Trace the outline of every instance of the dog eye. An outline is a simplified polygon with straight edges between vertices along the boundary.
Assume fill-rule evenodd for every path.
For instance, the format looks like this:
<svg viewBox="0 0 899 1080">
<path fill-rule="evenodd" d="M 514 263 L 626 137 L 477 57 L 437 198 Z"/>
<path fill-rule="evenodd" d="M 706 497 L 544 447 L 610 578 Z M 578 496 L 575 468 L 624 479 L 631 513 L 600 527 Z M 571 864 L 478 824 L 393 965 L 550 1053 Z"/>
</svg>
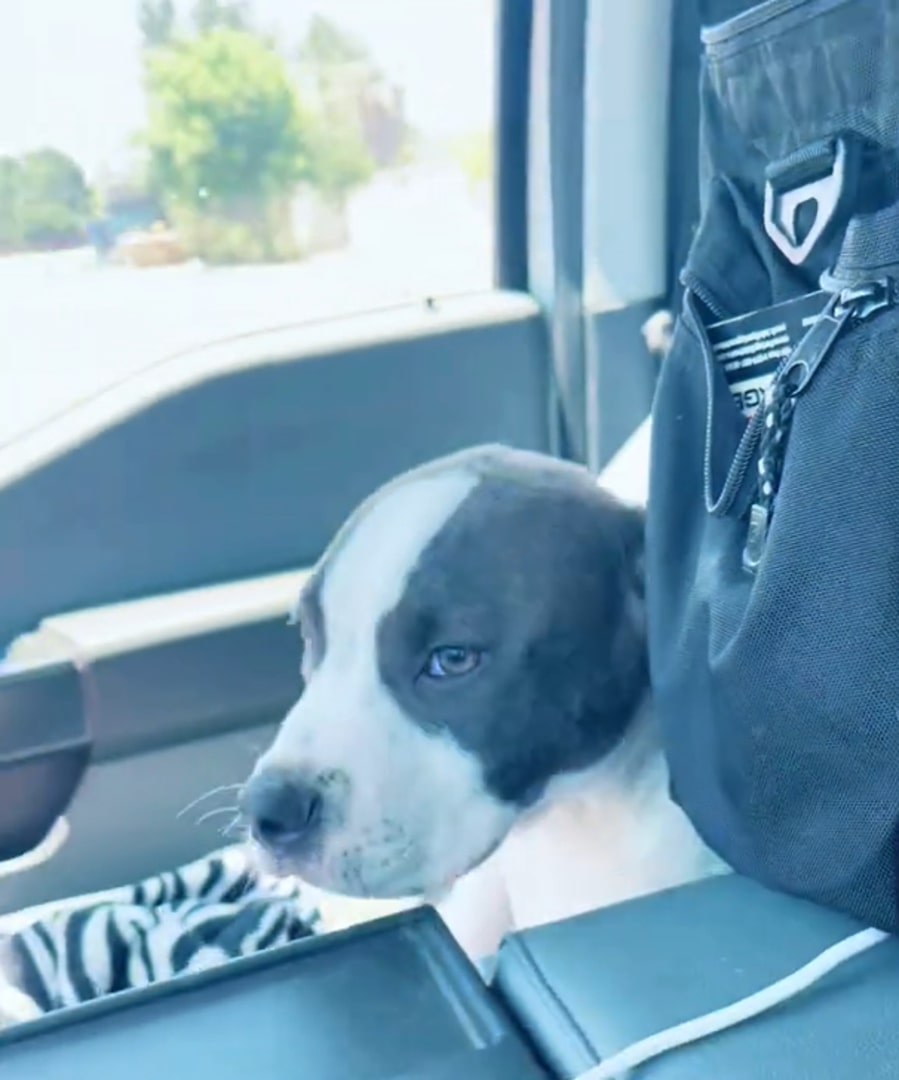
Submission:
<svg viewBox="0 0 899 1080">
<path fill-rule="evenodd" d="M 469 674 L 477 668 L 481 659 L 481 653 L 476 649 L 463 646 L 444 646 L 431 651 L 425 670 L 428 677 L 436 679 L 454 678 Z"/>
</svg>

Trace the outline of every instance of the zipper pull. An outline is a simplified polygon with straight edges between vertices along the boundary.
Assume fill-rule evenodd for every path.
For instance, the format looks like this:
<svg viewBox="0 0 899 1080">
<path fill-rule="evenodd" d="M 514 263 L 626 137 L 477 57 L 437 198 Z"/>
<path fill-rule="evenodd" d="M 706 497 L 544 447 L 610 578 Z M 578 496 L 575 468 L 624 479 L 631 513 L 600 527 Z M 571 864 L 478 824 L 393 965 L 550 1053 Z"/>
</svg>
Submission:
<svg viewBox="0 0 899 1080">
<path fill-rule="evenodd" d="M 838 311 L 840 296 L 835 294 L 798 344 L 776 376 L 771 388 L 775 391 L 775 386 L 788 396 L 794 398 L 800 396 L 808 387 L 821 365 L 827 357 L 852 314 L 853 308 L 845 305 Z"/>
<path fill-rule="evenodd" d="M 805 392 L 848 324 L 861 322 L 892 306 L 894 298 L 890 279 L 880 279 L 855 288 L 844 289 L 834 295 L 776 374 L 770 387 L 765 408 L 759 466 L 759 496 L 750 509 L 749 524 L 742 559 L 743 568 L 750 573 L 756 573 L 764 552 L 782 467 L 782 459 L 796 398 Z"/>
<path fill-rule="evenodd" d="M 828 356 L 847 323 L 863 321 L 890 306 L 892 302 L 889 281 L 877 281 L 852 289 L 845 289 L 831 298 L 824 310 L 799 343 L 777 376 L 777 380 L 787 395 L 794 398 L 800 396 L 808 387 L 823 362 Z"/>
</svg>

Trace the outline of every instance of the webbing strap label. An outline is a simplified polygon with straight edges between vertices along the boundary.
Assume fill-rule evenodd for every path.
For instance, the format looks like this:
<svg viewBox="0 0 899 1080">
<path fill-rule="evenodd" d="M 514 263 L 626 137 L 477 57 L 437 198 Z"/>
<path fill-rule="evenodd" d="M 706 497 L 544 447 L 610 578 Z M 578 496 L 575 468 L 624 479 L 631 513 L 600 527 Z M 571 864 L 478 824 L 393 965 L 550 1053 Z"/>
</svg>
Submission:
<svg viewBox="0 0 899 1080">
<path fill-rule="evenodd" d="M 823 289 L 786 302 L 713 324 L 706 329 L 716 358 L 722 366 L 737 407 L 749 418 L 764 403 L 767 390 L 779 365 L 788 357 L 823 310 L 831 294 Z"/>
</svg>

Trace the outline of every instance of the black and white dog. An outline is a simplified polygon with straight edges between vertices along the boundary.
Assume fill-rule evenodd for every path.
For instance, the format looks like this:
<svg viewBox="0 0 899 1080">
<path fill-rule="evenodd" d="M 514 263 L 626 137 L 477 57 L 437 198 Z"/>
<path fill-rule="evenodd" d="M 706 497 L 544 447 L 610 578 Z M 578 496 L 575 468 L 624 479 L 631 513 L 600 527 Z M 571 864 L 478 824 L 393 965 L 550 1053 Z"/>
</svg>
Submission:
<svg viewBox="0 0 899 1080">
<path fill-rule="evenodd" d="M 651 716 L 644 609 L 643 511 L 613 499 L 587 470 L 532 453 L 483 446 L 439 460 L 397 478 L 362 504 L 336 537 L 298 598 L 296 616 L 302 631 L 304 691 L 244 788 L 244 809 L 253 835 L 280 872 L 294 874 L 325 890 L 358 896 L 447 898 L 441 909 L 455 935 L 472 955 L 490 954 L 508 929 L 553 920 L 716 872 L 720 866 L 669 797 L 667 771 Z"/>
</svg>

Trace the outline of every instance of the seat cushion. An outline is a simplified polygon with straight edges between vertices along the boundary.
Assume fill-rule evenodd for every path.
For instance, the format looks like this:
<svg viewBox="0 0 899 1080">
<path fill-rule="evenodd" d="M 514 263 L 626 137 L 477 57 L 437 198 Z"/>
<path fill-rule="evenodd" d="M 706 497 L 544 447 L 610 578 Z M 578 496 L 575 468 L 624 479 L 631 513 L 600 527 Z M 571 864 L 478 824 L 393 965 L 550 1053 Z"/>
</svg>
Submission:
<svg viewBox="0 0 899 1080">
<path fill-rule="evenodd" d="M 792 973 L 824 950 L 861 929 L 852 919 L 777 893 L 730 874 L 511 936 L 502 947 L 492 984 L 558 1077 L 572 1078 L 621 1049 L 656 1032 L 735 1002 Z M 795 999 L 737 1027 L 663 1055 L 637 1070 L 642 1080 L 708 1080 L 717 1076 L 730 1080 L 848 1080 L 899 1075 L 899 946 L 892 938 L 847 963 Z"/>
</svg>

